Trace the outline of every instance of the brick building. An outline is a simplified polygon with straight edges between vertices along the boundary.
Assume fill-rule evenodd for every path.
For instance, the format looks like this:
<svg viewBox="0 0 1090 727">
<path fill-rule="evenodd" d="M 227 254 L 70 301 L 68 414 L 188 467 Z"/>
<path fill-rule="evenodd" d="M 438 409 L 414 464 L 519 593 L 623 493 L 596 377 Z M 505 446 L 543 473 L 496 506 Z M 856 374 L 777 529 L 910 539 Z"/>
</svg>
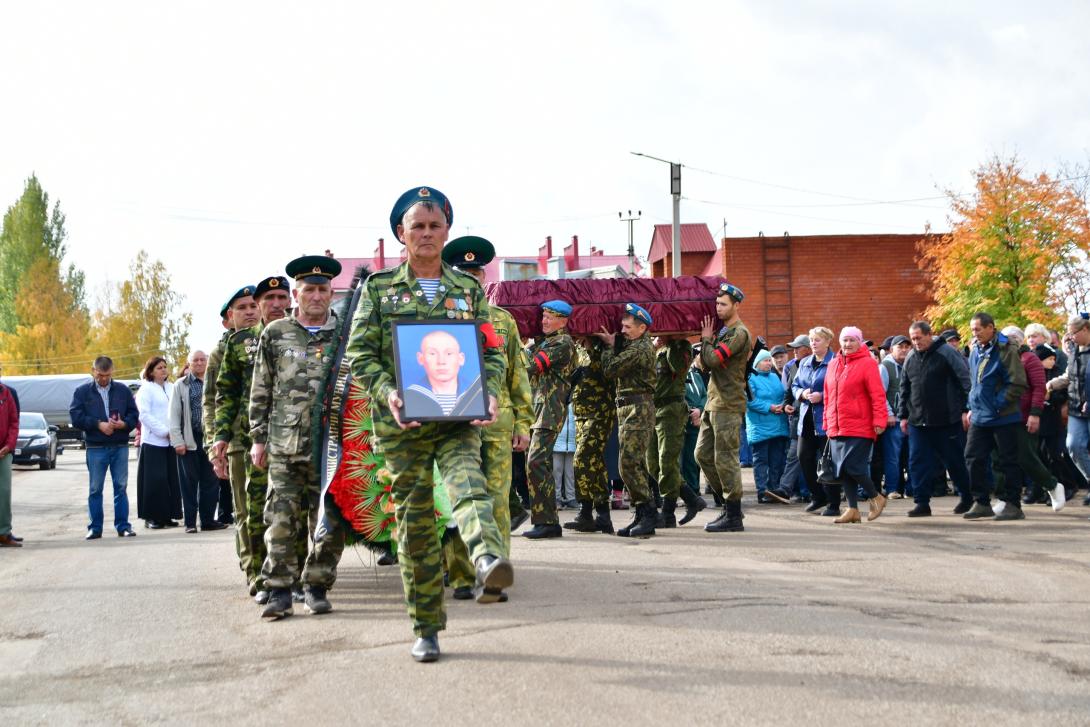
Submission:
<svg viewBox="0 0 1090 727">
<path fill-rule="evenodd" d="M 718 275 L 721 268 L 721 252 L 705 223 L 682 223 L 681 227 L 681 275 Z M 651 245 L 648 256 L 652 277 L 670 277 L 673 265 L 672 244 L 672 226 L 668 224 L 656 224 L 654 228 Z"/>
<path fill-rule="evenodd" d="M 908 326 L 932 302 L 925 274 L 916 263 L 916 244 L 925 234 L 865 234 L 857 235 L 767 236 L 724 238 L 714 255 L 707 253 L 705 241 L 690 253 L 686 248 L 686 227 L 708 229 L 705 225 L 682 225 L 682 269 L 685 274 L 719 274 L 743 290 L 746 296 L 741 317 L 755 334 L 764 336 L 771 346 L 786 341 L 816 325 L 826 325 L 836 333 L 845 325 L 858 325 L 868 338 L 880 340 L 891 334 L 907 333 Z M 658 225 L 649 256 L 654 277 L 669 275 L 668 255 L 661 254 L 663 244 L 668 245 L 671 238 L 669 225 Z"/>
</svg>

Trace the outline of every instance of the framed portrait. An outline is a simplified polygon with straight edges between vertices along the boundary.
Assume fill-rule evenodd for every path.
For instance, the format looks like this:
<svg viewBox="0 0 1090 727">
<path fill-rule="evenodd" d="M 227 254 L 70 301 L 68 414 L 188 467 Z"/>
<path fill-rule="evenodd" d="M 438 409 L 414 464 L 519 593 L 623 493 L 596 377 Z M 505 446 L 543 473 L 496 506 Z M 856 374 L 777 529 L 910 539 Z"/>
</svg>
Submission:
<svg viewBox="0 0 1090 727">
<path fill-rule="evenodd" d="M 431 421 L 469 421 L 489 418 L 481 338 L 477 322 L 470 320 L 414 320 L 394 322 L 391 327 L 397 389 L 403 404 L 400 414 L 402 421 L 426 422 Z"/>
</svg>

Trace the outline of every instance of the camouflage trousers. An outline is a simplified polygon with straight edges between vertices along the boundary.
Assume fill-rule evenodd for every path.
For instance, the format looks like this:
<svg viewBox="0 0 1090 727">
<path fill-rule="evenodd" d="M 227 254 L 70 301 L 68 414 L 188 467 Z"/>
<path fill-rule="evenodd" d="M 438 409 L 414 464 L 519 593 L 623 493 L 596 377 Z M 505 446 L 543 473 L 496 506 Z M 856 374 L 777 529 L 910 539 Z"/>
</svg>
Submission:
<svg viewBox="0 0 1090 727">
<path fill-rule="evenodd" d="M 299 544 L 300 532 L 308 534 L 303 544 L 305 548 L 317 525 L 320 489 L 319 478 L 314 462 L 309 458 L 289 458 L 270 455 L 268 459 L 268 495 L 265 502 L 264 513 L 266 555 L 260 575 L 267 587 L 273 589 L 293 588 L 302 581 L 310 584 L 321 585 L 320 572 L 334 571 L 343 546 L 343 531 L 339 547 L 334 543 L 314 543 L 315 547 L 302 560 L 299 556 Z M 314 568 L 319 568 L 319 576 L 309 572 Z"/>
<path fill-rule="evenodd" d="M 654 406 L 649 397 L 647 400 L 617 407 L 619 450 L 618 469 L 633 506 L 642 504 L 652 500 L 649 485 L 650 476 L 647 469 L 646 458 L 653 430 Z"/>
<path fill-rule="evenodd" d="M 681 454 L 684 438 L 688 409 L 684 401 L 678 401 L 657 406 L 655 413 L 655 424 L 647 454 L 647 466 L 650 476 L 658 482 L 660 494 L 663 498 L 676 499 L 680 496 L 681 478 Z"/>
<path fill-rule="evenodd" d="M 253 585 L 252 573 L 256 570 L 260 571 L 262 560 L 256 556 L 251 547 L 251 542 L 245 510 L 246 502 L 245 492 L 246 478 L 249 461 L 246 451 L 232 451 L 227 453 L 228 467 L 228 475 L 232 493 L 233 514 L 236 531 L 235 535 L 236 549 L 239 559 L 240 569 L 246 576 L 249 585 Z"/>
<path fill-rule="evenodd" d="M 514 415 L 512 409 L 503 409 L 497 415 L 497 421 L 481 431 L 481 457 L 487 492 L 492 498 L 493 516 L 503 542 L 503 557 L 509 557 L 511 536 L 511 515 L 509 505 L 512 469 L 511 444 L 513 436 Z M 472 586 L 475 581 L 475 571 L 469 557 L 469 551 L 460 535 L 455 533 L 444 546 L 444 555 L 451 586 L 456 588 L 462 586 Z"/>
<path fill-rule="evenodd" d="M 235 499 L 235 524 L 244 523 L 238 526 L 248 541 L 249 552 L 252 553 L 251 568 L 247 573 L 251 587 L 262 588 L 264 584 L 261 577 L 261 572 L 267 553 L 264 538 L 266 529 L 264 517 L 265 506 L 268 494 L 269 472 L 254 467 L 248 453 L 246 453 L 246 479 L 242 501 L 245 511 L 239 514 L 239 499 Z M 306 532 L 302 531 L 302 538 L 297 538 L 297 549 L 301 543 L 304 558 L 306 553 Z"/>
<path fill-rule="evenodd" d="M 616 411 L 612 407 L 599 415 L 586 417 L 577 415 L 575 419 L 576 427 L 576 448 L 574 456 L 575 483 L 577 499 L 581 502 L 604 503 L 609 501 L 610 491 L 608 474 L 605 462 L 605 449 L 615 423 Z"/>
<path fill-rule="evenodd" d="M 555 481 L 553 475 L 553 453 L 555 442 L 559 434 L 557 430 L 533 428 L 526 460 L 527 485 L 531 501 L 531 523 L 536 524 L 558 524 L 558 519 L 555 498 Z"/>
<path fill-rule="evenodd" d="M 739 456 L 742 414 L 705 410 L 702 415 L 700 428 L 696 445 L 695 458 L 713 491 L 727 500 L 740 501 L 742 497 L 742 483 Z"/>
<path fill-rule="evenodd" d="M 408 613 L 417 636 L 430 636 L 445 628 L 446 616 L 443 604 L 442 553 L 437 533 L 433 495 L 433 464 L 437 466 L 450 495 L 453 516 L 472 563 L 485 554 L 500 556 L 504 551 L 503 539 L 494 518 L 493 499 L 488 493 L 481 461 L 481 438 L 479 430 L 466 423 L 429 423 L 376 441 L 376 447 L 383 455 L 392 478 L 392 492 L 398 536 L 398 557 Z"/>
</svg>

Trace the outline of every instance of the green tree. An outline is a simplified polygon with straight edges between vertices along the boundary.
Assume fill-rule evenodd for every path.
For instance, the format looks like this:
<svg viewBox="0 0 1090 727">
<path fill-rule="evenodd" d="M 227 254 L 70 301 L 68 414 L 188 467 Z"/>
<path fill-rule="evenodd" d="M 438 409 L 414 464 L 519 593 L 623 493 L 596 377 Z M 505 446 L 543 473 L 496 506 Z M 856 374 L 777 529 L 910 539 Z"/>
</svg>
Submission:
<svg viewBox="0 0 1090 727">
<path fill-rule="evenodd" d="M 985 310 L 1003 325 L 1039 322 L 1057 329 L 1062 323 L 1065 309 L 1077 303 L 1080 291 L 1085 291 L 1085 261 L 1090 250 L 1090 223 L 1083 189 L 1064 178 L 1056 179 L 1044 173 L 1028 178 L 1018 158 L 1000 159 L 997 155 L 977 169 L 974 195 L 960 195 L 947 191 L 953 210 L 952 231 L 946 235 L 922 239 L 918 246 L 920 264 L 931 273 L 935 303 L 925 313 L 934 324 L 964 327 L 975 312 Z"/>
<path fill-rule="evenodd" d="M 66 314 L 87 319 L 88 313 L 85 298 L 85 282 L 83 273 L 69 264 L 62 277 L 60 270 L 66 253 L 65 217 L 58 203 L 54 203 L 51 210 L 48 194 L 43 190 L 36 176 L 32 175 L 25 183 L 24 191 L 19 200 L 6 211 L 0 233 L 0 332 L 13 333 L 19 324 L 30 325 L 30 321 L 19 319 L 15 302 L 24 278 L 38 260 L 49 259 L 56 261 L 58 279 L 66 293 Z"/>
<path fill-rule="evenodd" d="M 60 278 L 58 261 L 51 257 L 42 257 L 32 264 L 23 276 L 14 302 L 15 312 L 19 321 L 14 332 L 8 333 L 0 332 L 0 345 L 6 373 L 16 375 L 71 373 L 86 372 L 90 362 L 86 355 L 88 328 L 87 316 L 72 313 L 74 304 L 70 293 Z"/>
<path fill-rule="evenodd" d="M 101 306 L 94 315 L 89 356 L 108 355 L 115 361 L 115 375 L 121 378 L 135 378 L 142 370 L 147 359 L 154 355 L 164 355 L 172 369 L 183 361 L 188 353 L 188 333 L 192 317 L 190 313 L 181 311 L 185 297 L 172 290 L 170 275 L 161 261 L 151 260 L 147 252 L 142 249 L 131 265 L 129 279 L 107 287 Z"/>
</svg>

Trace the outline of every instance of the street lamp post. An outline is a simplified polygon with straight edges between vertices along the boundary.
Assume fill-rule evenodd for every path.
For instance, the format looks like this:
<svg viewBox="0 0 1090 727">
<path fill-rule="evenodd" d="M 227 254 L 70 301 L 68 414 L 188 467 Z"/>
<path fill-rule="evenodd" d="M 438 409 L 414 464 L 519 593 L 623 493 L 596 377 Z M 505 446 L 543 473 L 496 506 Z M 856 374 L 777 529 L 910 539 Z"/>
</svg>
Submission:
<svg viewBox="0 0 1090 727">
<path fill-rule="evenodd" d="M 634 155 L 670 164 L 670 187 L 672 199 L 673 214 L 672 225 L 672 248 L 671 252 L 672 258 L 672 277 L 679 277 L 681 273 L 681 242 L 680 219 L 681 181 L 681 171 L 682 163 L 674 162 L 638 152 L 629 152 Z"/>
<path fill-rule="evenodd" d="M 630 274 L 635 274 L 635 260 L 634 239 L 633 224 L 642 217 L 642 211 L 637 211 L 634 217 L 632 211 L 628 209 L 628 218 L 624 217 L 622 212 L 618 212 L 619 220 L 624 222 L 628 222 L 628 235 L 629 239 L 628 246 L 629 269 Z"/>
</svg>

